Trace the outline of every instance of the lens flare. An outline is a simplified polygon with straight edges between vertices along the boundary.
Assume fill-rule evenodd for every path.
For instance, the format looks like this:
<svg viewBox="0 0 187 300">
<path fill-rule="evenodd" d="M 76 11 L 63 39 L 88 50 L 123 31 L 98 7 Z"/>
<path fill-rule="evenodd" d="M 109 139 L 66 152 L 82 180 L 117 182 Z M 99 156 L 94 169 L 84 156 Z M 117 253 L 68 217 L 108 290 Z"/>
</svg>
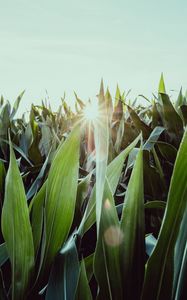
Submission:
<svg viewBox="0 0 187 300">
<path fill-rule="evenodd" d="M 97 101 L 93 101 L 95 102 L 88 102 L 83 111 L 83 115 L 87 122 L 88 121 L 93 122 L 97 120 L 99 117 L 99 109 Z"/>
<path fill-rule="evenodd" d="M 110 247 L 115 247 L 120 245 L 123 241 L 124 235 L 120 228 L 118 226 L 112 225 L 104 232 L 104 239 L 107 245 L 112 246 Z"/>
</svg>

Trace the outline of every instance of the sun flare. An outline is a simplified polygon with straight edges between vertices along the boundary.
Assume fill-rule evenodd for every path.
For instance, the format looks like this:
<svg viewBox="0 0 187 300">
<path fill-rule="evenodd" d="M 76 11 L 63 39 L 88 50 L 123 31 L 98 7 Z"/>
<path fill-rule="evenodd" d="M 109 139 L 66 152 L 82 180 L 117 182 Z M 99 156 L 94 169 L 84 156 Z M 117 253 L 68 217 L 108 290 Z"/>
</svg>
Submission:
<svg viewBox="0 0 187 300">
<path fill-rule="evenodd" d="M 85 107 L 83 111 L 83 115 L 87 122 L 88 121 L 93 122 L 97 120 L 99 117 L 99 109 L 98 104 L 95 100 L 94 102 L 88 102 Z"/>
</svg>

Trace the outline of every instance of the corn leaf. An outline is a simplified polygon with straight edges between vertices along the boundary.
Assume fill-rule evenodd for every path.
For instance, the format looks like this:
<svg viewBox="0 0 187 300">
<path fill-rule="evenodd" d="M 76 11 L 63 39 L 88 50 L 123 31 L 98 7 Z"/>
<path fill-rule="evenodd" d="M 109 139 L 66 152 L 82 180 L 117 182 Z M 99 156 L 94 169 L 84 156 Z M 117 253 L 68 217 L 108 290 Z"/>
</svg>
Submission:
<svg viewBox="0 0 187 300">
<path fill-rule="evenodd" d="M 86 300 L 90 300 L 92 299 L 92 295 L 91 293 L 89 284 L 86 271 L 84 259 L 82 259 L 80 267 L 80 272 L 78 284 L 77 288 L 76 295 L 75 299 L 78 300 L 82 300 L 82 299 Z"/>
<path fill-rule="evenodd" d="M 139 299 L 143 282 L 144 274 L 145 255 L 145 251 L 144 212 L 144 205 L 143 182 L 143 152 L 141 148 L 137 155 L 126 193 L 125 199 L 125 203 L 122 215 L 121 222 L 121 230 L 124 235 L 124 241 L 120 247 L 121 268 L 123 281 L 125 282 L 124 290 L 123 299 Z"/>
<path fill-rule="evenodd" d="M 11 262 L 12 274 L 12 298 L 21 300 L 25 297 L 30 280 L 32 275 L 34 263 L 34 250 L 32 232 L 29 217 L 29 213 L 23 184 L 11 143 L 10 141 L 10 162 L 5 184 L 5 197 L 2 212 L 2 218 L 1 222 L 3 235 L 5 240 L 8 254 Z"/>
<path fill-rule="evenodd" d="M 102 208 L 101 215 L 99 233 L 96 248 L 94 260 L 94 273 L 98 283 L 99 287 L 97 299 L 122 299 L 122 289 L 120 273 L 119 254 L 119 247 L 123 240 L 123 234 L 120 228 L 119 222 L 111 190 L 110 189 L 108 181 L 106 180 L 105 184 L 103 197 L 102 202 Z"/>
<path fill-rule="evenodd" d="M 187 215 L 187 211 L 186 209 L 180 228 L 175 249 L 174 258 L 175 269 L 173 287 L 173 298 L 178 299 L 184 299 L 182 298 L 183 288 L 185 291 L 186 281 L 187 271 L 186 267 L 187 255 L 187 232 L 186 227 Z"/>
<path fill-rule="evenodd" d="M 42 248 L 43 263 L 41 260 L 43 270 L 49 268 L 55 256 L 62 246 L 68 235 L 73 219 L 75 207 L 77 189 L 79 161 L 79 159 L 80 128 L 76 126 L 71 133 L 65 142 L 62 141 L 51 166 L 48 177 L 46 191 L 46 198 L 44 216 L 44 238 Z"/>
<path fill-rule="evenodd" d="M 49 155 L 48 155 L 37 177 L 29 189 L 26 196 L 27 196 L 27 199 L 29 199 L 34 195 L 36 194 L 41 185 L 43 178 L 44 180 L 44 176 L 49 160 Z"/>
<path fill-rule="evenodd" d="M 166 90 L 164 80 L 163 74 L 162 72 L 161 77 L 159 83 L 158 92 L 161 93 L 166 93 Z"/>
<path fill-rule="evenodd" d="M 149 137 L 151 133 L 151 129 L 145 122 L 141 120 L 137 113 L 136 113 L 134 109 L 133 109 L 129 106 L 126 104 L 131 118 L 136 128 L 140 131 L 142 131 L 142 132 L 144 139 L 148 138 Z"/>
<path fill-rule="evenodd" d="M 42 186 L 38 193 L 33 198 L 29 208 L 30 208 L 31 212 L 31 221 L 33 234 L 33 238 L 35 253 L 36 258 L 38 253 L 38 252 L 41 241 L 43 225 L 44 211 L 44 206 L 46 191 L 46 181 Z"/>
<path fill-rule="evenodd" d="M 165 213 L 157 243 L 152 255 L 149 259 L 147 265 L 143 291 L 142 295 L 142 299 L 163 299 L 167 300 L 171 299 L 172 293 L 173 282 L 175 277 L 176 272 L 178 272 L 178 269 L 175 264 L 174 257 L 174 253 L 181 224 L 186 212 L 187 206 L 186 195 L 187 197 L 187 175 L 186 171 L 187 167 L 187 158 L 186 154 L 187 150 L 187 130 L 186 130 L 178 152 L 171 180 Z M 179 255 L 176 259 L 182 259 Z M 154 278 L 154 281 L 149 279 Z M 180 186 L 179 183 L 179 178 L 180 180 Z M 180 254 L 183 256 L 183 253 Z"/>
<path fill-rule="evenodd" d="M 13 106 L 13 108 L 10 118 L 13 119 L 19 107 L 20 103 L 21 100 L 25 92 L 24 90 L 17 98 Z"/>
<path fill-rule="evenodd" d="M 60 300 L 75 299 L 76 288 L 77 288 L 79 277 L 79 264 L 78 255 L 77 251 L 74 236 L 64 246 L 56 258 L 52 268 L 49 280 L 46 296 L 45 300 Z"/>
<path fill-rule="evenodd" d="M 160 95 L 162 102 L 163 106 L 163 110 L 164 122 L 166 127 L 171 134 L 173 134 L 177 135 L 175 136 L 180 138 L 181 135 L 183 131 L 183 124 L 182 120 L 179 115 L 174 108 L 172 104 L 168 95 L 163 93 L 160 93 Z"/>
<path fill-rule="evenodd" d="M 86 270 L 86 272 L 88 280 L 89 281 L 91 280 L 93 273 L 93 265 L 94 253 L 91 254 L 85 258 L 84 257 L 84 262 Z"/>
</svg>

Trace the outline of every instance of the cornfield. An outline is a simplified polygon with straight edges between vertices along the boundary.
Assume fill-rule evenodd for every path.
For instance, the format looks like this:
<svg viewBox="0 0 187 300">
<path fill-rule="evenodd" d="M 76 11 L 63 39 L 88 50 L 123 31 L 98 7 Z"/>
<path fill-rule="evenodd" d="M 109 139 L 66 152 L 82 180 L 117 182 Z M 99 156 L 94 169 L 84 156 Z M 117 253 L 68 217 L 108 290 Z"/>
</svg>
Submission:
<svg viewBox="0 0 187 300">
<path fill-rule="evenodd" d="M 23 93 L 18 97 L 13 106 L 1 96 L 0 103 L 0 190 L 1 212 L 0 249 L 0 299 L 88 300 L 93 299 L 103 300 L 110 299 L 138 300 L 185 299 L 187 284 L 187 134 L 186 126 L 187 120 L 187 98 L 181 90 L 177 99 L 173 100 L 166 92 L 163 76 L 161 76 L 158 93 L 144 105 L 129 101 L 126 93 L 121 94 L 118 86 L 113 100 L 108 88 L 105 92 L 102 82 L 98 98 L 93 102 L 84 103 L 75 93 L 75 110 L 71 109 L 64 98 L 57 112 L 53 112 L 49 104 L 44 102 L 40 105 L 32 105 L 28 119 L 25 115 L 20 118 L 16 116 Z M 86 111 L 90 105 L 91 111 Z"/>
</svg>

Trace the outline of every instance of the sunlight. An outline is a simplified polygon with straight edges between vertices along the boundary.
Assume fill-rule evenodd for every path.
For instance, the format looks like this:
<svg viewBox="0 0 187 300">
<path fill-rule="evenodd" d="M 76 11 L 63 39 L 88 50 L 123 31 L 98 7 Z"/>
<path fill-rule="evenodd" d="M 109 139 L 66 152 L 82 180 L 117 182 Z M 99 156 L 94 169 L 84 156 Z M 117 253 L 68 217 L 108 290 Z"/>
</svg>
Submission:
<svg viewBox="0 0 187 300">
<path fill-rule="evenodd" d="M 98 104 L 95 100 L 94 102 L 92 101 L 93 102 L 88 102 L 84 109 L 83 114 L 84 118 L 88 121 L 93 122 L 97 120 L 99 116 L 99 109 Z"/>
</svg>

